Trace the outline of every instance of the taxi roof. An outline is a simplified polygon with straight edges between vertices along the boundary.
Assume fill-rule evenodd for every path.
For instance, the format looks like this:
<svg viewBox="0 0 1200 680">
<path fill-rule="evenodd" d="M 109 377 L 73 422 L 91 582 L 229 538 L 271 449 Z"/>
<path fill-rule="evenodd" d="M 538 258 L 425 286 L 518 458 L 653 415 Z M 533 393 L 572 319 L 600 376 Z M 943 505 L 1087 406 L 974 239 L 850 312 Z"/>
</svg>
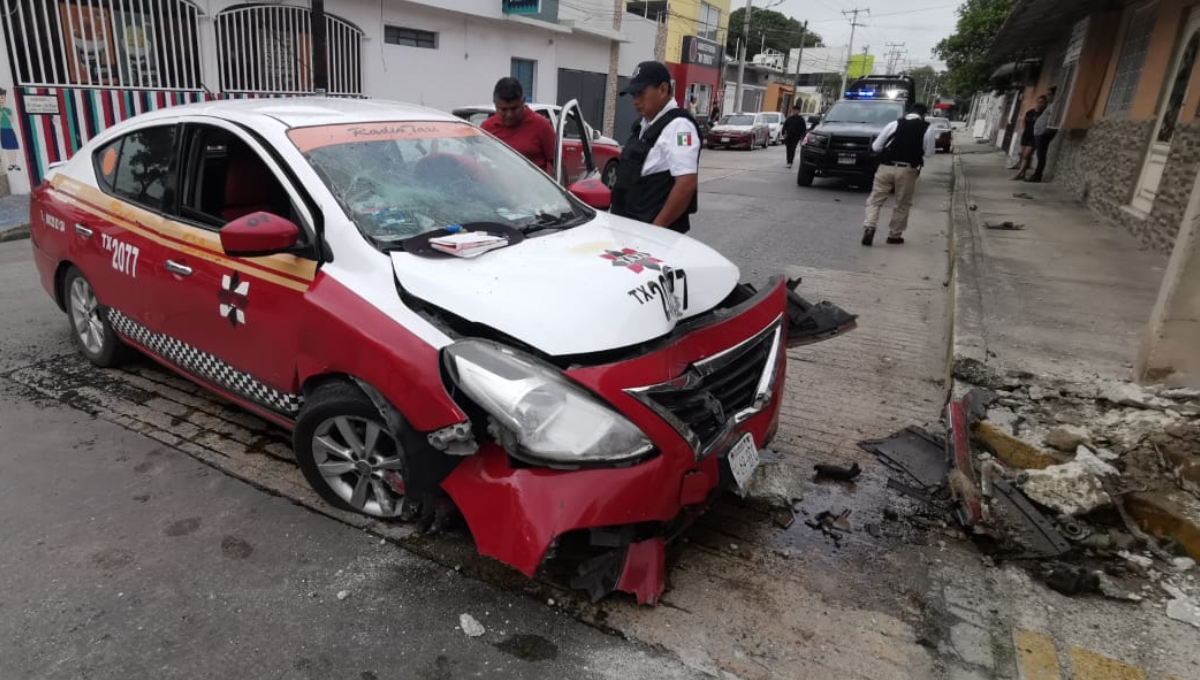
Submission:
<svg viewBox="0 0 1200 680">
<path fill-rule="evenodd" d="M 288 128 L 373 122 L 439 121 L 462 122 L 458 117 L 432 108 L 386 100 L 320 97 L 282 97 L 221 100 L 164 108 L 136 116 L 139 121 L 171 118 L 182 115 L 202 115 L 232 120 L 249 125 L 272 122 Z"/>
</svg>

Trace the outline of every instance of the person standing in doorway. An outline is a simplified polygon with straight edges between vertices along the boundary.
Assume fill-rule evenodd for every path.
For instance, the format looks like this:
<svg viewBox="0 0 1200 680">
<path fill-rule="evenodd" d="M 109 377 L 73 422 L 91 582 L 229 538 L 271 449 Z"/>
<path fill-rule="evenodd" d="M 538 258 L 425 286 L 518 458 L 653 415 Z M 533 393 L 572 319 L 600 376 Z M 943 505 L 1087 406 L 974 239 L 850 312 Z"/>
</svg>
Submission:
<svg viewBox="0 0 1200 680">
<path fill-rule="evenodd" d="M 631 95 L 636 112 L 641 119 L 622 151 L 612 194 L 611 214 L 635 219 L 682 233 L 690 230 L 690 215 L 697 212 L 698 168 L 701 145 L 699 127 L 694 117 L 676 104 L 668 68 L 660 62 L 650 61 L 639 64 L 621 95 Z"/>
<path fill-rule="evenodd" d="M 494 88 L 493 99 L 495 114 L 487 118 L 481 125 L 482 129 L 496 137 L 552 176 L 557 134 L 548 120 L 535 112 L 525 103 L 525 95 L 520 81 L 512 77 L 500 78 Z"/>
<path fill-rule="evenodd" d="M 1025 180 L 1027 171 L 1031 168 L 1036 144 L 1035 126 L 1040 116 L 1048 106 L 1047 96 L 1038 96 L 1036 106 L 1025 113 L 1021 138 L 1021 158 L 1018 173 L 1011 179 L 1016 180 Z"/>
<path fill-rule="evenodd" d="M 710 126 L 715 126 L 720 120 L 721 115 L 720 108 L 718 104 L 714 103 L 711 108 L 708 121 Z"/>
<path fill-rule="evenodd" d="M 1049 103 L 1047 107 L 1040 113 L 1035 124 L 1034 128 L 1037 163 L 1033 176 L 1024 180 L 1028 182 L 1042 182 L 1050 146 L 1057 132 L 1057 128 L 1051 126 L 1058 107 L 1056 95 L 1057 87 L 1052 87 L 1046 97 Z"/>
<path fill-rule="evenodd" d="M 796 149 L 807 133 L 807 124 L 804 117 L 797 109 L 793 109 L 792 113 L 785 121 L 783 125 L 783 130 L 786 153 L 786 167 L 790 169 L 793 165 Z"/>
<path fill-rule="evenodd" d="M 889 226 L 888 244 L 902 244 L 916 183 L 925 158 L 936 155 L 936 133 L 925 119 L 928 112 L 926 105 L 916 102 L 905 117 L 886 126 L 872 144 L 872 150 L 880 155 L 880 164 L 876 173 L 871 194 L 867 201 L 862 246 L 872 246 L 880 212 L 889 195 L 895 192 L 896 200 Z"/>
</svg>

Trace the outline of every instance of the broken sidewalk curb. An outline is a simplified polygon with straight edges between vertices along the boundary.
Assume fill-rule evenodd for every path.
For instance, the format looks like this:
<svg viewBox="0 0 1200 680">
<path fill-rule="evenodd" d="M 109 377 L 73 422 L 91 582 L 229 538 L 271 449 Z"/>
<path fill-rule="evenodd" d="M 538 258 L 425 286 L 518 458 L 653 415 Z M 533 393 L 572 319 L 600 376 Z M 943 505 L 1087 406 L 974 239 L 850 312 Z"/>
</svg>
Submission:
<svg viewBox="0 0 1200 680">
<path fill-rule="evenodd" d="M 15 226 L 0 228 L 0 243 L 25 239 L 30 238 L 30 223 L 24 223 Z"/>
<path fill-rule="evenodd" d="M 1037 447 L 1003 431 L 987 421 L 979 421 L 972 427 L 972 435 L 990 451 L 1009 466 L 1021 469 L 1043 469 L 1051 466 L 1069 462 L 1072 458 Z"/>
<path fill-rule="evenodd" d="M 1124 499 L 1126 508 L 1141 528 L 1148 533 L 1158 538 L 1171 537 L 1179 543 L 1192 559 L 1200 560 L 1200 502 L 1188 493 L 1178 490 L 1156 491 L 1136 492 L 1125 495 Z"/>
</svg>

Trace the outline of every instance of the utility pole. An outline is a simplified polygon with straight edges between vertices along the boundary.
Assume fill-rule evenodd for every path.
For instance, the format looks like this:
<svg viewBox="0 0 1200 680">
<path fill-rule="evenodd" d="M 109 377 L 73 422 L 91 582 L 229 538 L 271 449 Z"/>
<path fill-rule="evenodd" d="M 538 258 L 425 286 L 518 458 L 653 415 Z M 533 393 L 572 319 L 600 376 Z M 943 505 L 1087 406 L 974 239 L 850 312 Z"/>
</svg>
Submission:
<svg viewBox="0 0 1200 680">
<path fill-rule="evenodd" d="M 793 87 L 792 101 L 789 110 L 795 108 L 795 103 L 797 99 L 800 77 L 800 70 L 802 63 L 807 27 L 807 20 L 805 20 L 801 28 L 799 45 L 795 71 L 795 77 Z"/>
<path fill-rule="evenodd" d="M 311 0 L 311 33 L 313 60 L 312 68 L 313 86 L 314 94 L 325 95 L 328 89 L 328 57 L 325 8 L 324 7 L 324 0 Z"/>
<path fill-rule="evenodd" d="M 752 0 L 746 0 L 743 21 L 743 39 L 739 42 L 738 71 L 733 108 L 730 113 L 735 112 L 740 110 L 742 105 L 742 94 L 744 83 L 744 78 L 746 51 L 746 44 L 750 36 L 750 19 Z"/>
<path fill-rule="evenodd" d="M 853 53 L 853 46 L 855 31 L 856 27 L 866 25 L 858 23 L 858 17 L 860 13 L 865 13 L 869 14 L 869 9 L 864 9 L 856 8 L 852 10 L 842 10 L 843 16 L 852 16 L 850 21 L 851 27 L 851 32 L 849 44 L 847 48 L 847 63 L 842 75 L 841 88 L 838 94 L 838 99 L 844 95 L 846 87 L 849 68 L 850 59 Z M 750 0 L 747 0 L 748 4 Z"/>
<path fill-rule="evenodd" d="M 886 45 L 889 49 L 888 53 L 887 74 L 893 74 L 896 72 L 895 68 L 899 62 L 899 59 L 902 51 L 908 51 L 900 49 L 905 47 L 905 43 L 886 43 Z"/>
</svg>

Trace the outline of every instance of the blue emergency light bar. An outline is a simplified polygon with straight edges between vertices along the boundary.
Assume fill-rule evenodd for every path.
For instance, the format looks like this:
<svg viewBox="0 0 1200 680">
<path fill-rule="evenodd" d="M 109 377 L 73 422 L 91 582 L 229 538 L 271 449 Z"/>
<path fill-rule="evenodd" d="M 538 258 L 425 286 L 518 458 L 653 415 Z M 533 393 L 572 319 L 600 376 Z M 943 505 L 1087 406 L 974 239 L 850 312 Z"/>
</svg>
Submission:
<svg viewBox="0 0 1200 680">
<path fill-rule="evenodd" d="M 869 89 L 849 90 L 844 93 L 844 99 L 863 100 L 888 100 L 907 99 L 907 91 L 898 87 L 881 92 L 877 90 Z"/>
</svg>

